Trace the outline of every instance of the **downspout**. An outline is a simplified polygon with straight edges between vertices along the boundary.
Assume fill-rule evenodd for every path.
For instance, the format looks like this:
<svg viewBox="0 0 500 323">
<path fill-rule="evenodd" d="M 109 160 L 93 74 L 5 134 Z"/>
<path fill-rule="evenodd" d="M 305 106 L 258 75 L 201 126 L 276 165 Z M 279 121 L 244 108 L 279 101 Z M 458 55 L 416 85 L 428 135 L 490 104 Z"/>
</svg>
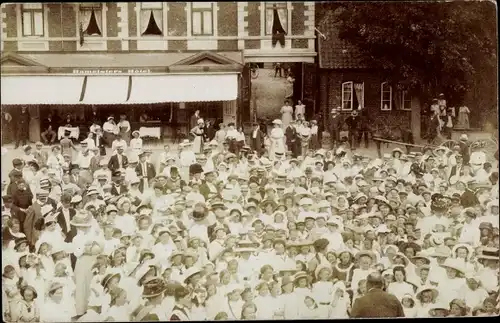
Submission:
<svg viewBox="0 0 500 323">
<path fill-rule="evenodd" d="M 62 12 L 62 7 L 64 4 L 65 3 L 61 3 L 60 6 L 60 22 L 61 36 L 62 42 L 61 44 L 63 52 L 64 50 L 64 42 L 63 25 L 63 21 L 62 16 L 63 10 Z"/>
</svg>

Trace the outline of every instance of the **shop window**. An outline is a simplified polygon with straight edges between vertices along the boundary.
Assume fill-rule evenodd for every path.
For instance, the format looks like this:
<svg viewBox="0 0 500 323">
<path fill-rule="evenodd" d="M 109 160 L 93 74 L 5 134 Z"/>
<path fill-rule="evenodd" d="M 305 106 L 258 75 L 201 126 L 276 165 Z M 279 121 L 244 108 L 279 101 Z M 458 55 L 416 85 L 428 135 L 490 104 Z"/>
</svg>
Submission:
<svg viewBox="0 0 500 323">
<path fill-rule="evenodd" d="M 141 29 L 141 36 L 150 35 L 163 35 L 163 2 L 142 2 L 141 5 L 140 17 Z"/>
<path fill-rule="evenodd" d="M 43 3 L 28 3 L 21 5 L 22 20 L 22 24 L 23 36 L 44 36 L 44 24 Z"/>
<path fill-rule="evenodd" d="M 85 36 L 102 36 L 103 27 L 102 24 L 102 3 L 81 3 L 80 6 L 79 18 L 81 33 Z"/>
<path fill-rule="evenodd" d="M 342 83 L 342 110 L 349 111 L 354 109 L 359 110 L 363 109 L 364 105 L 364 83 L 355 83 L 350 81 Z"/>
<path fill-rule="evenodd" d="M 387 82 L 383 82 L 381 85 L 381 104 L 380 106 L 382 111 L 388 111 L 392 110 L 392 86 Z"/>
<path fill-rule="evenodd" d="M 197 35 L 208 36 L 213 35 L 213 2 L 192 2 L 191 5 L 191 11 L 192 33 L 193 36 L 199 36 Z"/>
</svg>

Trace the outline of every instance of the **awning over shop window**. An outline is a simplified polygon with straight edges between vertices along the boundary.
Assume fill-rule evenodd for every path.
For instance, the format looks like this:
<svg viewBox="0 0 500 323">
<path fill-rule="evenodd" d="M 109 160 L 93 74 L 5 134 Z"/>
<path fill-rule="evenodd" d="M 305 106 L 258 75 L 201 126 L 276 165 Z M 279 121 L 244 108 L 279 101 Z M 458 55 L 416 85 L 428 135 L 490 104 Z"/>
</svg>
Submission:
<svg viewBox="0 0 500 323">
<path fill-rule="evenodd" d="M 221 101 L 236 100 L 238 92 L 238 83 L 237 74 L 191 74 L 187 75 L 182 75 L 141 76 L 132 76 L 132 86 L 130 98 L 127 103 L 139 104 L 140 103 L 179 102 Z"/>
<path fill-rule="evenodd" d="M 127 99 L 129 87 L 129 76 L 87 76 L 87 80 L 85 86 L 83 100 L 79 103 L 88 104 L 124 104 Z"/>
<path fill-rule="evenodd" d="M 84 77 L 64 76 L 7 76 L 1 78 L 0 89 L 1 87 L 1 104 L 6 105 L 64 104 L 78 104 L 81 95 Z"/>
</svg>

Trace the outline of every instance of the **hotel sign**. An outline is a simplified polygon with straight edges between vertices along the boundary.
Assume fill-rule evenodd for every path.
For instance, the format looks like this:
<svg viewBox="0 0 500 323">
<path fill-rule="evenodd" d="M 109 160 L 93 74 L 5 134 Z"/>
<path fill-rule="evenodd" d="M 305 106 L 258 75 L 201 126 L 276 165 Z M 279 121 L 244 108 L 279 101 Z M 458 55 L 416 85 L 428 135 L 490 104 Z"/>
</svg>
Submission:
<svg viewBox="0 0 500 323">
<path fill-rule="evenodd" d="M 133 68 L 121 68 L 119 69 L 73 69 L 72 72 L 73 74 L 86 75 L 93 75 L 97 74 L 104 75 L 127 74 L 149 74 L 153 72 L 151 69 Z M 160 71 L 156 71 L 154 72 L 158 72 Z"/>
</svg>

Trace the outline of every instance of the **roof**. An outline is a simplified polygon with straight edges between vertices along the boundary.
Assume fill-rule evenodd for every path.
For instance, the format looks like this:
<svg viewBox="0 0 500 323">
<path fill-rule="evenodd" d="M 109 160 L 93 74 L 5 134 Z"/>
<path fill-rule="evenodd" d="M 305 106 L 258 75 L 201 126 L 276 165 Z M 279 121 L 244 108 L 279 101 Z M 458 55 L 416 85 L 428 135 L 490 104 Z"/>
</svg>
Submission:
<svg viewBox="0 0 500 323">
<path fill-rule="evenodd" d="M 23 65 L 33 65 L 26 62 L 36 62 L 37 65 L 52 68 L 56 67 L 61 68 L 72 68 L 76 67 L 83 68 L 128 68 L 126 67 L 135 68 L 139 66 L 158 67 L 163 67 L 170 66 L 181 61 L 185 61 L 192 57 L 198 57 L 199 53 L 189 52 L 178 53 L 176 52 L 169 52 L 165 53 L 71 53 L 69 56 L 68 53 L 22 53 Z M 241 52 L 212 52 L 206 56 L 219 57 L 228 62 L 232 61 L 241 65 L 243 60 Z M 4 54 L 1 58 L 5 58 L 10 54 Z"/>
<path fill-rule="evenodd" d="M 344 40 L 341 40 L 339 36 L 338 23 L 335 18 L 338 13 L 337 10 L 326 13 L 318 25 L 318 29 L 326 36 L 326 41 L 322 36 L 318 37 L 319 67 L 325 69 L 360 69 L 369 67 L 361 61 L 363 57 L 360 50 L 355 46 Z"/>
</svg>

